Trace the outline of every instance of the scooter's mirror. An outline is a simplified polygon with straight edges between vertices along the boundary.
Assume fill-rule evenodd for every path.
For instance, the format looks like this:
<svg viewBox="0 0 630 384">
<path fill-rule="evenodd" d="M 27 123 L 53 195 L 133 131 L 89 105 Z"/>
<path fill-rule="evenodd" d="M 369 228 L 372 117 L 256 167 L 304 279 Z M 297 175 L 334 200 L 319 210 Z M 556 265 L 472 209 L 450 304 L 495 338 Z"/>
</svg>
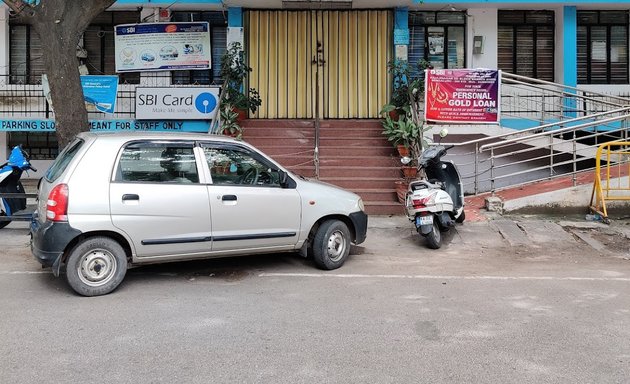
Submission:
<svg viewBox="0 0 630 384">
<path fill-rule="evenodd" d="M 447 128 L 443 128 L 439 133 L 439 136 L 442 138 L 446 137 L 448 134 L 448 130 Z"/>
<path fill-rule="evenodd" d="M 410 163 L 412 159 L 410 157 L 406 156 L 401 158 L 401 163 L 404 165 L 406 165 Z"/>
</svg>

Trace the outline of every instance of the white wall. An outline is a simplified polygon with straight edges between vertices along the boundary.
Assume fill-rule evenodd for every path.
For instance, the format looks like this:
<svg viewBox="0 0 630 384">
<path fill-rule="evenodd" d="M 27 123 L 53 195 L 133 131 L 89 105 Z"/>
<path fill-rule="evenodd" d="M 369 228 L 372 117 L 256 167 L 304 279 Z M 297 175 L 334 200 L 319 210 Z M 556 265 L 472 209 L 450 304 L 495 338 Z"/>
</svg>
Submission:
<svg viewBox="0 0 630 384">
<path fill-rule="evenodd" d="M 467 68 L 481 68 L 496 69 L 498 64 L 497 55 L 498 44 L 497 43 L 497 15 L 498 13 L 496 8 L 469 8 L 467 11 L 468 18 L 467 31 Z M 473 48 L 473 36 L 484 36 L 484 43 L 483 54 L 472 54 Z"/>
</svg>

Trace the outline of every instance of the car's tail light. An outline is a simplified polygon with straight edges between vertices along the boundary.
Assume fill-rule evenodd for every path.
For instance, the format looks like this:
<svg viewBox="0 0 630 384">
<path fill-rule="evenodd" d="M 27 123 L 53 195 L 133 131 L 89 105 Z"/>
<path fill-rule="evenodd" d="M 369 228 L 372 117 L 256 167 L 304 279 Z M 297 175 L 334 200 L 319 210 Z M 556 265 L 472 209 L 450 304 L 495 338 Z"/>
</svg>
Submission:
<svg viewBox="0 0 630 384">
<path fill-rule="evenodd" d="M 412 200 L 413 208 L 416 209 L 424 208 L 428 205 L 430 205 L 434 204 L 434 202 L 436 194 L 432 194 L 420 199 L 414 199 Z"/>
<path fill-rule="evenodd" d="M 68 192 L 68 186 L 65 184 L 59 184 L 51 190 L 48 197 L 47 204 L 46 216 L 48 220 L 56 222 L 63 221 L 67 221 Z"/>
</svg>

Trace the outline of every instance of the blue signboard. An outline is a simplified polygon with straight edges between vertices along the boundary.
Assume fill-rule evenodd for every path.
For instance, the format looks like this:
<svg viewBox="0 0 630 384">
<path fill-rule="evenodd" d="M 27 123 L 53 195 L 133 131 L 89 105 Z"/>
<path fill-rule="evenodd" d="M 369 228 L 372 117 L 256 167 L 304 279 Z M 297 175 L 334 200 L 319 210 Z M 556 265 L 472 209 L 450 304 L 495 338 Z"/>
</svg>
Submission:
<svg viewBox="0 0 630 384">
<path fill-rule="evenodd" d="M 118 119 L 114 120 L 92 120 L 89 122 L 91 131 L 167 131 L 190 132 L 198 132 L 205 133 L 209 132 L 210 126 L 210 122 L 206 121 L 158 121 L 127 119 Z M 26 119 L 22 120 L 14 119 L 0 119 L 0 131 L 17 131 L 40 132 L 51 132 L 55 131 L 55 124 L 54 120 L 44 119 Z"/>
<path fill-rule="evenodd" d="M 96 110 L 106 113 L 114 113 L 116 103 L 118 80 L 118 76 L 82 75 L 81 80 L 85 102 L 95 106 Z"/>
</svg>

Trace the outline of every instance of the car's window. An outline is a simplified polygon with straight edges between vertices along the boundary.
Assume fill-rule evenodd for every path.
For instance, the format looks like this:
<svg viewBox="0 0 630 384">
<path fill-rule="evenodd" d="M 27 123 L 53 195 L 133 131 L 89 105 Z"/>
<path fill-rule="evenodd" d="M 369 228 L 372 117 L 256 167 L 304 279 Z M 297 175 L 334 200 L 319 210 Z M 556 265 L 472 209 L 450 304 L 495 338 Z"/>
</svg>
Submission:
<svg viewBox="0 0 630 384">
<path fill-rule="evenodd" d="M 204 154 L 210 170 L 213 184 L 218 185 L 236 185 L 273 186 L 280 186 L 279 181 L 279 174 L 278 170 L 259 159 L 253 154 L 241 148 L 233 147 L 204 147 Z"/>
<path fill-rule="evenodd" d="M 55 160 L 46 173 L 46 179 L 51 182 L 55 180 L 64 172 L 68 165 L 77 153 L 84 143 L 83 139 L 77 139 L 68 145 Z"/>
<path fill-rule="evenodd" d="M 121 155 L 116 180 L 127 182 L 153 182 L 176 183 L 199 183 L 199 178 L 192 143 L 139 142 L 127 144 Z"/>
</svg>

